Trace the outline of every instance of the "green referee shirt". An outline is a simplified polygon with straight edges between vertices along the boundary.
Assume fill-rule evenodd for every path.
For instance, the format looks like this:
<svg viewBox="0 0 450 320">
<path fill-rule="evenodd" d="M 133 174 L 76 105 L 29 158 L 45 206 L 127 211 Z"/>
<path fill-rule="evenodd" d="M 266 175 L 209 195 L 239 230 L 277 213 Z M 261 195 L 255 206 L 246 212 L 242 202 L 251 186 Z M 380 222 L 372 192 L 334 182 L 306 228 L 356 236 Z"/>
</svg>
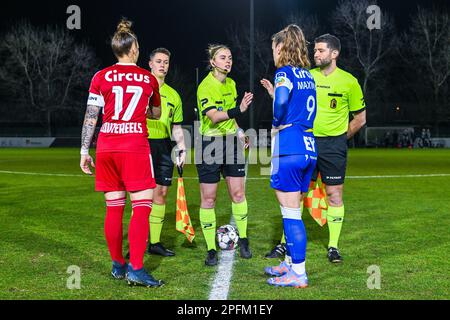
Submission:
<svg viewBox="0 0 450 320">
<path fill-rule="evenodd" d="M 318 137 L 337 136 L 344 134 L 348 131 L 349 121 L 349 113 L 365 110 L 365 103 L 362 91 L 357 79 L 349 73 L 337 67 L 330 75 L 326 76 L 321 73 L 320 68 L 315 68 L 310 71 L 316 83 L 317 99 L 317 113 L 314 125 L 314 135 Z"/>
<path fill-rule="evenodd" d="M 172 134 L 172 125 L 177 124 L 181 124 L 183 121 L 183 116 L 182 103 L 181 99 L 179 95 L 175 90 L 165 83 L 160 89 L 161 101 L 161 116 L 159 120 L 151 119 L 147 119 L 147 126 L 149 135 L 149 139 L 162 139 L 171 138 Z"/>
<path fill-rule="evenodd" d="M 225 112 L 230 109 L 236 107 L 237 96 L 236 85 L 233 79 L 227 77 L 225 84 L 216 79 L 210 72 L 200 84 L 197 91 L 197 100 L 200 124 L 200 134 L 207 136 L 222 136 L 236 133 L 237 129 L 235 120 L 231 119 L 215 124 L 207 117 L 206 113 L 211 110 L 214 109 Z"/>
</svg>

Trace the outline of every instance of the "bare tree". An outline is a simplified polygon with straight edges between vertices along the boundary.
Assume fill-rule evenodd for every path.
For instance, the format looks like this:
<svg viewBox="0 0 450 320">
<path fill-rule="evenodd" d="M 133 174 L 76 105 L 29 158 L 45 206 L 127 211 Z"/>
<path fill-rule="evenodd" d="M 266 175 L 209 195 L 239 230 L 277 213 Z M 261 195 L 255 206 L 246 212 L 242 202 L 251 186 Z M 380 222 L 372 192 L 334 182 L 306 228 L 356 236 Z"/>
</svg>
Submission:
<svg viewBox="0 0 450 320">
<path fill-rule="evenodd" d="M 320 35 L 322 29 L 318 19 L 316 15 L 314 15 L 304 12 L 299 12 L 295 13 L 291 13 L 284 21 L 285 25 L 292 24 L 297 24 L 302 30 L 304 34 L 307 41 L 311 42 Z"/>
<path fill-rule="evenodd" d="M 260 124 L 264 120 L 272 119 L 272 110 L 269 97 L 262 91 L 259 82 L 262 78 L 271 77 L 270 72 L 274 67 L 270 38 L 270 34 L 258 26 L 255 29 L 255 45 L 254 49 L 255 59 L 255 93 L 263 99 L 256 102 L 260 105 L 255 113 L 255 122 Z M 235 25 L 227 30 L 235 63 L 233 67 L 234 71 L 240 81 L 236 81 L 241 91 L 248 90 L 248 77 L 250 70 L 250 34 L 248 26 L 242 25 Z"/>
<path fill-rule="evenodd" d="M 236 25 L 230 28 L 227 33 L 230 40 L 232 49 L 236 51 L 236 54 L 239 71 L 248 75 L 250 63 L 250 34 L 248 26 Z M 273 65 L 272 53 L 270 39 L 270 34 L 261 28 L 257 27 L 255 29 L 255 75 L 256 79 L 267 75 L 270 69 Z"/>
<path fill-rule="evenodd" d="M 255 29 L 255 61 L 256 71 L 255 69 L 256 78 L 261 77 L 266 77 L 273 66 L 273 61 L 271 45 L 271 33 L 265 31 L 261 27 L 257 26 Z M 240 70 L 247 74 L 249 70 L 249 64 L 250 41 L 249 29 L 247 26 L 237 25 L 230 28 L 228 31 L 229 38 L 233 49 L 237 50 L 237 57 L 240 69 Z M 291 13 L 283 22 L 280 29 L 292 23 L 298 24 L 303 31 L 307 40 L 312 41 L 318 34 L 320 30 L 320 26 L 318 21 L 317 16 L 304 13 Z"/>
<path fill-rule="evenodd" d="M 265 107 L 258 107 L 258 111 L 256 115 L 256 122 L 261 122 L 263 119 L 269 121 L 272 117 L 272 113 L 271 100 L 259 84 L 259 80 L 263 78 L 271 79 L 273 77 L 274 65 L 273 56 L 271 46 L 271 37 L 272 33 L 268 32 L 259 26 L 255 26 L 255 81 L 256 79 L 255 90 L 264 99 L 260 102 Z M 234 69 L 239 70 L 242 80 L 249 74 L 250 58 L 250 35 L 248 26 L 242 25 L 235 25 L 228 29 L 228 35 L 236 62 Z M 302 13 L 296 13 L 288 16 L 282 23 L 279 28 L 280 30 L 289 24 L 294 23 L 300 26 L 304 32 L 306 39 L 311 41 L 316 37 L 319 29 L 319 24 L 316 16 Z"/>
<path fill-rule="evenodd" d="M 0 39 L 0 56 L 6 57 L 0 67 L 0 85 L 16 98 L 16 102 L 25 104 L 29 112 L 35 112 L 40 113 L 42 122 L 47 124 L 47 133 L 51 137 L 51 120 L 53 112 L 81 111 L 80 98 L 84 98 L 78 90 L 81 86 L 85 91 L 95 66 L 95 56 L 92 50 L 85 45 L 76 43 L 74 38 L 64 29 L 56 27 L 36 28 L 27 22 L 20 22 Z"/>
<path fill-rule="evenodd" d="M 388 54 L 392 52 L 397 44 L 397 39 L 393 20 L 387 12 L 382 12 L 380 29 L 368 29 L 368 21 L 369 15 L 367 12 L 368 7 L 376 4 L 376 1 L 362 0 L 341 0 L 336 9 L 333 19 L 334 28 L 335 32 L 342 42 L 343 50 L 349 52 L 344 61 L 354 68 L 362 71 L 363 83 L 363 91 L 366 95 L 368 88 L 368 84 L 374 75 L 378 73 L 382 70 L 384 61 Z"/>
<path fill-rule="evenodd" d="M 414 65 L 417 75 L 426 81 L 422 81 L 422 86 L 432 89 L 433 97 L 433 103 L 432 118 L 436 125 L 446 117 L 450 118 L 450 115 L 445 100 L 448 104 L 448 98 L 444 93 L 448 88 L 448 82 L 450 75 L 450 23 L 448 11 L 435 9 L 429 10 L 419 7 L 417 13 L 413 16 L 411 25 L 405 37 L 404 46 L 405 52 L 409 53 L 407 57 L 401 50 L 400 53 L 404 60 Z"/>
</svg>

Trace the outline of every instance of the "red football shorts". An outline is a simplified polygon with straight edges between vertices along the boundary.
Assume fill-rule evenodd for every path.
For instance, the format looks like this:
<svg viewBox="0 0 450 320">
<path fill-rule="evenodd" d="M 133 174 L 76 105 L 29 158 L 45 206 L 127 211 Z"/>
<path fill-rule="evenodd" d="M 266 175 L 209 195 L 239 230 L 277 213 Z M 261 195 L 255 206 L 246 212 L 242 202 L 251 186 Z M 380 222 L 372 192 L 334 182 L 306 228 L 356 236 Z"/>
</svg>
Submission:
<svg viewBox="0 0 450 320">
<path fill-rule="evenodd" d="M 95 190 L 100 192 L 123 191 L 133 192 L 146 190 L 149 189 L 154 189 L 156 185 L 152 163 L 151 154 L 143 153 L 97 153 L 96 158 L 96 179 Z"/>
</svg>

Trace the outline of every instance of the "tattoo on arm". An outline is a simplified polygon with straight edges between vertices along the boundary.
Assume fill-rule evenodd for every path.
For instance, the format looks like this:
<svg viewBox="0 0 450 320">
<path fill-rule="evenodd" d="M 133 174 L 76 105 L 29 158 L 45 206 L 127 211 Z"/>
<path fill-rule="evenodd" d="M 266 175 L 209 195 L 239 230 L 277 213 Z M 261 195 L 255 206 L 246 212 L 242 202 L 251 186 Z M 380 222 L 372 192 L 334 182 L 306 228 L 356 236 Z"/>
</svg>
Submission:
<svg viewBox="0 0 450 320">
<path fill-rule="evenodd" d="M 93 135 L 94 135 L 100 109 L 100 107 L 92 105 L 88 105 L 86 110 L 84 122 L 82 131 L 81 148 L 87 150 L 89 149 Z"/>
</svg>

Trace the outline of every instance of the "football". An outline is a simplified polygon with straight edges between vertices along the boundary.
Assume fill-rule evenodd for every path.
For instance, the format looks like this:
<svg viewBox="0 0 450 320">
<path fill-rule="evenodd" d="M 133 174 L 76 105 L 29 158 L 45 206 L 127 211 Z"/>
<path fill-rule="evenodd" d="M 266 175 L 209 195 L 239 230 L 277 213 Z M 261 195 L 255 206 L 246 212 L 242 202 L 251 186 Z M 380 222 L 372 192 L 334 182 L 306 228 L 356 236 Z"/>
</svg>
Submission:
<svg viewBox="0 0 450 320">
<path fill-rule="evenodd" d="M 239 236 L 238 231 L 234 226 L 230 225 L 225 225 L 218 228 L 217 233 L 217 239 L 219 247 L 223 250 L 231 250 L 235 249 L 238 245 Z"/>
</svg>

